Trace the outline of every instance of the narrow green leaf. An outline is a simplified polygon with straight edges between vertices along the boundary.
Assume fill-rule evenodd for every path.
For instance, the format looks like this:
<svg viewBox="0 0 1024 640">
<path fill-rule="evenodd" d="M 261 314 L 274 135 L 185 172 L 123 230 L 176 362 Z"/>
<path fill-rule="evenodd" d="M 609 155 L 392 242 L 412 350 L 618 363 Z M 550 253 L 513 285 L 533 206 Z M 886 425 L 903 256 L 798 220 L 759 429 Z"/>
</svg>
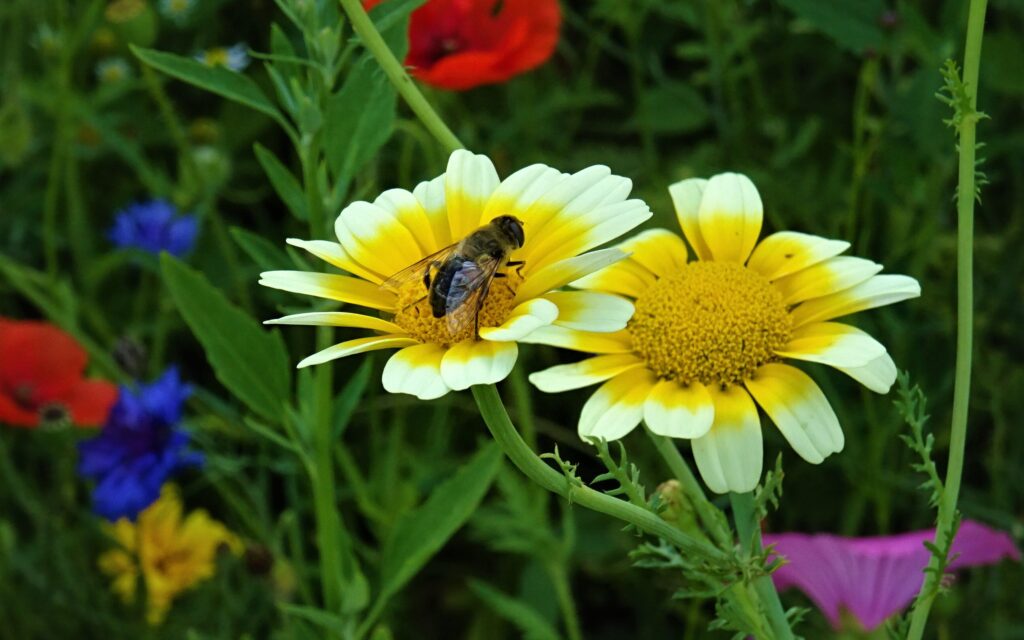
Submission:
<svg viewBox="0 0 1024 640">
<path fill-rule="evenodd" d="M 277 332 L 268 332 L 256 321 L 235 306 L 201 274 L 164 252 L 160 261 L 164 279 L 173 299 L 186 322 L 205 350 L 206 356 L 218 379 L 251 410 L 274 424 L 280 423 L 289 397 L 291 369 L 283 340 Z"/>
<path fill-rule="evenodd" d="M 166 74 L 188 83 L 249 107 L 278 120 L 282 118 L 274 104 L 268 99 L 253 80 L 242 74 L 218 67 L 210 67 L 192 59 L 165 52 L 131 46 L 132 52 L 146 64 Z"/>
<path fill-rule="evenodd" d="M 350 632 L 340 617 L 314 607 L 278 602 L 277 605 L 281 611 L 288 615 L 293 616 L 314 624 L 328 631 L 338 634 L 346 634 Z"/>
<path fill-rule="evenodd" d="M 401 589 L 445 544 L 473 513 L 489 488 L 500 466 L 503 454 L 496 443 L 489 443 L 450 478 L 438 486 L 424 504 L 400 519 L 384 543 L 381 564 L 381 598 L 386 599 Z"/>
<path fill-rule="evenodd" d="M 496 614 L 512 623 L 523 632 L 523 637 L 528 640 L 560 640 L 560 634 L 538 612 L 520 600 L 508 595 L 483 581 L 471 580 L 469 586 L 473 593 L 478 597 Z"/>
<path fill-rule="evenodd" d="M 339 179 L 347 181 L 370 160 L 390 137 L 394 124 L 397 100 L 395 91 L 372 57 L 367 54 L 358 59 L 353 65 L 340 90 L 328 99 L 324 128 L 325 151 L 330 169 Z"/>
<path fill-rule="evenodd" d="M 265 238 L 259 235 L 240 227 L 231 227 L 230 233 L 239 246 L 261 271 L 288 269 L 294 267 L 294 261 L 279 247 Z"/>
<path fill-rule="evenodd" d="M 334 410 L 333 427 L 335 439 L 340 439 L 349 425 L 351 418 L 361 399 L 369 381 L 372 368 L 372 360 L 368 357 L 346 384 L 344 388 L 338 395 L 334 402 Z"/>
<path fill-rule="evenodd" d="M 270 180 L 271 184 L 281 200 L 295 217 L 304 221 L 308 219 L 308 211 L 303 190 L 298 180 L 280 161 L 274 154 L 258 143 L 254 143 L 254 154 Z"/>
</svg>

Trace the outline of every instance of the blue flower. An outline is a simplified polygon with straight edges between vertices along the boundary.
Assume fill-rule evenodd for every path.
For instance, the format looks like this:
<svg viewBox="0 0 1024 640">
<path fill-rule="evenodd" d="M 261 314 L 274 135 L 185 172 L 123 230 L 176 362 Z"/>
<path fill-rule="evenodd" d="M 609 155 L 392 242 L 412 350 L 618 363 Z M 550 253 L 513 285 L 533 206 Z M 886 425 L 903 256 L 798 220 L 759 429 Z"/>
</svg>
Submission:
<svg viewBox="0 0 1024 640">
<path fill-rule="evenodd" d="M 191 393 L 191 388 L 182 382 L 176 368 L 170 367 L 157 381 L 139 386 L 137 392 L 123 387 L 103 429 L 97 437 L 80 444 L 79 474 L 96 481 L 93 496 L 94 511 L 112 521 L 124 516 L 133 519 L 159 497 L 161 487 L 168 478 L 182 468 L 202 465 L 202 454 L 188 450 L 189 436 L 177 426 L 182 414 L 182 406 Z"/>
<path fill-rule="evenodd" d="M 135 248 L 155 254 L 165 251 L 176 256 L 180 256 L 190 251 L 194 244 L 198 231 L 198 219 L 192 215 L 178 215 L 177 210 L 171 203 L 161 199 L 155 199 L 151 201 L 133 204 L 118 212 L 113 226 L 109 232 L 109 238 L 117 246 L 123 248 Z"/>
</svg>

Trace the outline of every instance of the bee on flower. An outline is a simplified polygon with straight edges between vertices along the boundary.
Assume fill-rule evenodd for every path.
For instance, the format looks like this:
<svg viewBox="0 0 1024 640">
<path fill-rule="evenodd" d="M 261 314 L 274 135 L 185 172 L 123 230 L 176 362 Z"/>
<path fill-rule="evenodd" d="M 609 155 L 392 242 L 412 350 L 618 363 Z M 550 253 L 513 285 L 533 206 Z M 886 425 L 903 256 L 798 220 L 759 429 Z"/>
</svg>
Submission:
<svg viewBox="0 0 1024 640">
<path fill-rule="evenodd" d="M 241 541 L 221 523 L 213 519 L 203 510 L 196 510 L 183 517 L 183 505 L 177 490 L 172 485 L 165 485 L 158 500 L 140 514 L 137 523 L 124 518 L 104 526 L 119 547 L 105 552 L 99 557 L 98 564 L 101 571 L 113 578 L 111 589 L 127 604 L 134 602 L 138 592 L 138 583 L 141 576 L 145 586 L 147 623 L 157 626 L 164 620 L 175 598 L 215 574 L 217 553 L 224 547 L 237 556 L 244 550 Z"/>
<path fill-rule="evenodd" d="M 575 328 L 546 328 L 530 336 L 528 340 L 595 354 L 592 358 L 531 374 L 531 382 L 543 391 L 558 392 L 602 383 L 582 409 L 578 427 L 581 438 L 615 440 L 625 436 L 642 421 L 656 434 L 691 440 L 694 457 L 704 481 L 714 492 L 746 492 L 756 487 L 763 467 L 763 441 L 757 405 L 772 419 L 794 450 L 807 461 L 817 464 L 843 448 L 844 437 L 837 418 L 823 392 L 809 376 L 784 359 L 829 364 L 877 393 L 886 393 L 896 379 L 896 367 L 883 345 L 861 330 L 835 319 L 921 295 L 918 281 L 903 275 L 878 275 L 883 266 L 861 258 L 841 256 L 850 243 L 793 232 L 778 232 L 759 241 L 763 214 L 761 196 L 747 176 L 728 173 L 705 179 L 688 179 L 669 187 L 680 225 L 697 259 L 690 261 L 682 237 L 665 230 L 648 230 L 619 245 L 631 257 L 572 283 L 587 292 L 622 295 L 633 301 L 635 312 L 624 331 L 599 335 Z"/>
<path fill-rule="evenodd" d="M 261 285 L 323 298 L 370 310 L 303 313 L 269 321 L 273 324 L 324 325 L 369 330 L 374 334 L 342 342 L 301 360 L 300 368 L 374 350 L 399 349 L 384 367 L 383 383 L 386 390 L 430 399 L 475 385 L 499 382 L 509 374 L 518 356 L 517 343 L 548 326 L 603 332 L 624 329 L 634 307 L 621 296 L 595 292 L 561 292 L 556 289 L 625 257 L 616 249 L 592 251 L 651 217 L 646 203 L 628 198 L 632 181 L 612 174 L 606 166 L 594 166 L 570 175 L 537 163 L 500 180 L 490 159 L 461 150 L 451 154 L 446 173 L 409 191 L 395 188 L 384 192 L 373 202 L 354 202 L 339 214 L 335 226 L 337 241 L 288 239 L 289 244 L 302 248 L 351 275 L 280 271 L 262 273 Z"/>
<path fill-rule="evenodd" d="M 221 67 L 236 72 L 240 72 L 247 68 L 250 63 L 250 58 L 248 54 L 248 46 L 243 43 L 237 43 L 230 47 L 213 47 L 197 53 L 194 58 L 205 65 L 211 67 Z"/>
</svg>

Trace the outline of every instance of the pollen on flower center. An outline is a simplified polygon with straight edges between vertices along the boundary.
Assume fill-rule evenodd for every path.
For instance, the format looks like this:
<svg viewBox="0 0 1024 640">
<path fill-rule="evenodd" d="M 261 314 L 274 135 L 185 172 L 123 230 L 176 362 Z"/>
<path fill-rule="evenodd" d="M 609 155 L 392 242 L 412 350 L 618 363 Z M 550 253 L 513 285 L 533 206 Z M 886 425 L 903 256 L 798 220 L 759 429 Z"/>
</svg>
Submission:
<svg viewBox="0 0 1024 640">
<path fill-rule="evenodd" d="M 399 292 L 397 308 L 393 321 L 418 341 L 446 346 L 474 339 L 475 304 L 472 298 L 465 303 L 471 307 L 457 309 L 455 313 L 460 320 L 454 334 L 448 316 L 434 319 L 429 300 L 429 292 L 422 281 L 414 280 L 403 285 Z M 492 280 L 479 312 L 479 328 L 499 326 L 504 323 L 511 313 L 516 291 L 523 278 L 512 268 L 505 270 L 506 277 L 496 277 Z"/>
<path fill-rule="evenodd" d="M 679 272 L 661 279 L 636 300 L 635 313 L 628 326 L 636 352 L 645 359 L 650 369 L 661 378 L 675 380 L 685 385 L 694 380 L 706 384 L 732 384 L 747 378 L 761 365 L 778 359 L 774 352 L 786 344 L 791 333 L 791 321 L 780 293 L 763 277 L 737 263 L 703 261 L 688 264 Z"/>
</svg>

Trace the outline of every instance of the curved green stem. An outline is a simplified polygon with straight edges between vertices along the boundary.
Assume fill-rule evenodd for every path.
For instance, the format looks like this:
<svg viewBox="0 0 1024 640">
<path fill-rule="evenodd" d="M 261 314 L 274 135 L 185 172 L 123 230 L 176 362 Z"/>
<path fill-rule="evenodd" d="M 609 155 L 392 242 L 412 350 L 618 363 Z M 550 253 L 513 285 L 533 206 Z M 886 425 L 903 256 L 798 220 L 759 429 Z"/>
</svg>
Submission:
<svg viewBox="0 0 1024 640">
<path fill-rule="evenodd" d="M 753 553 L 760 553 L 762 546 L 761 532 L 756 517 L 754 498 L 752 492 L 729 494 L 741 550 L 744 557 L 748 557 Z M 792 640 L 794 636 L 791 630 L 780 599 L 770 576 L 764 574 L 753 581 L 753 588 L 765 608 L 764 612 L 772 629 L 774 637 L 780 640 Z"/>
<path fill-rule="evenodd" d="M 436 139 L 450 151 L 465 148 L 461 142 L 442 120 L 427 101 L 406 72 L 403 66 L 395 57 L 373 24 L 359 0 L 340 0 L 341 5 L 351 21 L 354 30 L 368 51 L 372 54 L 395 88 L 416 115 Z"/>
<path fill-rule="evenodd" d="M 540 459 L 525 443 L 511 422 L 496 388 L 492 385 L 478 385 L 471 388 L 475 400 L 487 427 L 506 455 L 526 476 L 544 488 L 586 508 L 617 518 L 653 535 L 661 537 L 685 551 L 695 553 L 710 558 L 725 559 L 725 553 L 708 543 L 695 539 L 679 530 L 650 511 L 620 499 L 612 497 L 571 481 Z"/>
<path fill-rule="evenodd" d="M 946 479 L 939 506 L 934 545 L 941 550 L 946 548 L 956 514 L 964 460 L 970 391 L 973 333 L 973 233 L 976 186 L 975 180 L 976 126 L 979 116 L 976 110 L 980 60 L 987 0 L 971 0 L 969 12 L 963 71 L 963 83 L 970 101 L 970 113 L 964 113 L 958 127 L 959 155 L 957 206 L 958 215 L 957 260 L 957 337 L 952 424 Z M 913 609 L 908 640 L 919 640 L 923 636 L 930 609 L 938 590 L 940 558 L 933 556 Z"/>
</svg>

